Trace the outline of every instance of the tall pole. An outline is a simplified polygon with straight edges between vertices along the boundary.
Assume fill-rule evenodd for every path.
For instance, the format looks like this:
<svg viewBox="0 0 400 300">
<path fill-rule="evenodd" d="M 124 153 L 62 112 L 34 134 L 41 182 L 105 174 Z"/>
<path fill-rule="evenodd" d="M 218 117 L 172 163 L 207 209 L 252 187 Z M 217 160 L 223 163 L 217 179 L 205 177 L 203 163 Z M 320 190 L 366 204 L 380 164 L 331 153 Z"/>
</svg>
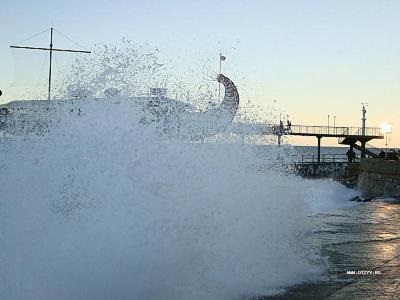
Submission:
<svg viewBox="0 0 400 300">
<path fill-rule="evenodd" d="M 330 123 L 329 125 L 330 121 L 329 123 L 330 119 L 330 115 L 328 115 L 328 135 L 329 133 L 329 129 L 330 129 L 329 127 Z"/>
<path fill-rule="evenodd" d="M 361 142 L 361 158 L 365 158 L 366 157 L 365 154 L 366 154 L 365 151 L 366 142 L 364 138 L 364 137 L 366 133 L 366 110 L 365 106 L 369 105 L 366 103 L 360 103 L 363 105 L 362 110 L 362 136 L 363 138 Z"/>
<path fill-rule="evenodd" d="M 365 136 L 366 126 L 366 111 L 365 107 L 366 103 L 365 106 L 363 103 L 362 112 L 362 136 Z"/>
<path fill-rule="evenodd" d="M 222 55 L 223 54 L 219 53 L 219 74 L 221 74 L 222 64 Z M 219 82 L 218 98 L 218 101 L 220 101 L 220 89 L 221 83 Z"/>
<path fill-rule="evenodd" d="M 336 116 L 334 116 L 334 127 L 333 125 L 334 129 L 334 134 L 336 134 Z"/>
<path fill-rule="evenodd" d="M 51 98 L 51 77 L 52 65 L 52 61 L 53 43 L 53 28 L 51 28 L 51 34 L 49 50 L 49 55 L 50 59 L 49 64 L 49 74 L 48 91 L 48 100 L 52 99 Z"/>
<path fill-rule="evenodd" d="M 317 150 L 318 155 L 317 158 L 317 162 L 320 163 L 321 149 L 321 142 L 322 136 L 317 136 L 318 147 Z"/>
<path fill-rule="evenodd" d="M 387 133 L 388 135 L 387 131 L 385 134 L 386 144 L 385 142 L 386 150 L 387 152 L 387 145 L 388 147 L 387 138 Z"/>
</svg>

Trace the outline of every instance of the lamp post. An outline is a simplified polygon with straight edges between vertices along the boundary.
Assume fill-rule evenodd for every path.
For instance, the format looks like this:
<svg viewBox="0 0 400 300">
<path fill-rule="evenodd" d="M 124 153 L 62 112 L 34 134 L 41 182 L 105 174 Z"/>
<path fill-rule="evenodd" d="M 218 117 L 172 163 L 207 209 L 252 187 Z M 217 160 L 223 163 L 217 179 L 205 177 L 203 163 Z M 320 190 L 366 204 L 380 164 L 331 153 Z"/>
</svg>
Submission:
<svg viewBox="0 0 400 300">
<path fill-rule="evenodd" d="M 328 113 L 328 133 L 329 135 L 330 123 L 329 125 L 330 121 L 329 123 L 330 119 L 330 115 Z"/>
<path fill-rule="evenodd" d="M 360 103 L 363 105 L 362 110 L 362 136 L 365 136 L 366 126 L 366 108 L 364 107 L 368 106 L 368 103 Z"/>
<path fill-rule="evenodd" d="M 388 133 L 391 133 L 391 123 L 386 122 L 382 122 L 381 125 L 381 129 L 385 136 L 385 145 L 387 149 L 388 143 Z"/>
<path fill-rule="evenodd" d="M 336 133 L 336 114 L 334 117 L 334 133 Z"/>
</svg>

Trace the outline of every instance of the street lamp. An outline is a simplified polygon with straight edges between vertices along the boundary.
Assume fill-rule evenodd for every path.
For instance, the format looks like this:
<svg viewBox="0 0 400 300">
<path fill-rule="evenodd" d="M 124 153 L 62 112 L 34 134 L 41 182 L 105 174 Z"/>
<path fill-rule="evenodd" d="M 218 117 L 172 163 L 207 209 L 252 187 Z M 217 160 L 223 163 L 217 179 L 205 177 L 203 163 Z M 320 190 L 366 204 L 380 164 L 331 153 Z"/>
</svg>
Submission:
<svg viewBox="0 0 400 300">
<path fill-rule="evenodd" d="M 334 133 L 336 133 L 336 114 L 334 117 L 334 127 L 333 125 L 334 129 Z"/>
<path fill-rule="evenodd" d="M 330 121 L 329 123 L 330 117 L 329 113 L 328 115 L 328 135 L 329 133 L 329 125 Z"/>
<path fill-rule="evenodd" d="M 387 137 L 388 133 L 391 133 L 392 128 L 391 127 L 391 123 L 386 122 L 382 122 L 380 125 L 382 133 L 386 134 L 385 135 L 385 144 L 386 148 L 388 146 L 388 142 Z"/>
<path fill-rule="evenodd" d="M 368 106 L 368 103 L 361 103 L 362 105 L 362 120 L 361 118 L 362 122 L 362 136 L 365 136 L 366 126 L 366 108 L 364 107 Z"/>
</svg>

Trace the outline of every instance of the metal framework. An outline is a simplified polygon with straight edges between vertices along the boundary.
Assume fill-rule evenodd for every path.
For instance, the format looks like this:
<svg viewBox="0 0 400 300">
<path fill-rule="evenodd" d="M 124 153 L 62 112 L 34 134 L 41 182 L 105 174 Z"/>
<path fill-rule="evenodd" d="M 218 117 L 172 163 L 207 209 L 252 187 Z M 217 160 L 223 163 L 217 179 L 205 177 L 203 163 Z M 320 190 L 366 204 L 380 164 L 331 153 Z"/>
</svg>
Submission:
<svg viewBox="0 0 400 300">
<path fill-rule="evenodd" d="M 64 49 L 53 48 L 53 28 L 51 28 L 50 33 L 50 43 L 49 48 L 41 47 L 20 46 L 10 45 L 10 48 L 24 49 L 35 50 L 40 50 L 49 51 L 49 65 L 48 86 L 48 100 L 52 99 L 51 98 L 51 86 L 52 66 L 52 55 L 53 51 L 64 52 L 85 53 L 91 53 L 91 51 L 80 50 Z"/>
</svg>

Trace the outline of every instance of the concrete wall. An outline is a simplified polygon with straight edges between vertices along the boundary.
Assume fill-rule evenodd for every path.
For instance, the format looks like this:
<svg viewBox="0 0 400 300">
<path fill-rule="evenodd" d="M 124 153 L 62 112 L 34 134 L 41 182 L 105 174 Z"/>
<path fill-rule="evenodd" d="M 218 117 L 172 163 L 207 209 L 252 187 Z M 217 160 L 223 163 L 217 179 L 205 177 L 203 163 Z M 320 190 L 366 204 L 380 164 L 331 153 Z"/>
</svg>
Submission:
<svg viewBox="0 0 400 300">
<path fill-rule="evenodd" d="M 346 162 L 329 162 L 325 163 L 317 163 L 299 164 L 295 165 L 295 169 L 298 174 L 303 177 L 310 178 L 332 178 L 345 177 L 349 176 L 355 164 L 350 164 Z"/>
<path fill-rule="evenodd" d="M 387 197 L 400 197 L 400 160 L 369 159 L 362 159 L 360 166 L 360 174 L 358 178 L 357 186 L 362 192 L 363 196 L 370 197 L 384 196 Z"/>
</svg>

